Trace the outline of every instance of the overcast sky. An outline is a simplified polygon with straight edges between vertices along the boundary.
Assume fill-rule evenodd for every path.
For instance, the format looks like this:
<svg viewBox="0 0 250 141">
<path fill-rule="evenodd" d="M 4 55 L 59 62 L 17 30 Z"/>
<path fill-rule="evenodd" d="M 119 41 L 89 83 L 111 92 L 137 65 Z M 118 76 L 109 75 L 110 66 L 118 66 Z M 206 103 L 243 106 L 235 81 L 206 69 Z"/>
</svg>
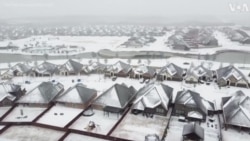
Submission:
<svg viewBox="0 0 250 141">
<path fill-rule="evenodd" d="M 0 18 L 40 17 L 53 16 L 87 15 L 92 16 L 92 15 L 101 16 L 144 16 L 148 17 L 153 16 L 159 17 L 190 16 L 215 16 L 220 18 L 225 16 L 230 17 L 242 17 L 246 19 L 250 17 L 250 12 L 233 12 L 230 8 L 230 4 L 235 4 L 231 6 L 235 6 L 237 4 L 241 5 L 246 4 L 250 8 L 250 0 L 0 0 Z"/>
</svg>

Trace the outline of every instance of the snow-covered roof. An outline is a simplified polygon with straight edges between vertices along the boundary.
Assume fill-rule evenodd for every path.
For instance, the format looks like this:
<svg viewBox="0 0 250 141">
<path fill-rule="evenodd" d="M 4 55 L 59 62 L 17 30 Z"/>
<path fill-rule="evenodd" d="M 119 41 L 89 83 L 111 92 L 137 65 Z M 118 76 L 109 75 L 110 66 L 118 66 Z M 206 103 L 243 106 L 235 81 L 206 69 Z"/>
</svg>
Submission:
<svg viewBox="0 0 250 141">
<path fill-rule="evenodd" d="M 119 108 L 123 108 L 127 106 L 127 105 L 132 99 L 135 93 L 133 87 L 127 87 L 126 85 L 122 84 L 115 84 L 103 93 L 96 99 L 94 103 L 97 104 L 99 104 L 105 106 L 109 106 Z"/>
<path fill-rule="evenodd" d="M 90 89 L 83 85 L 82 83 L 79 83 L 75 85 L 76 86 L 71 87 L 64 92 L 63 94 L 59 95 L 56 99 L 56 101 L 62 102 L 73 103 L 77 103 L 84 104 L 88 103 L 92 100 L 97 96 L 97 91 L 93 89 Z"/>
<path fill-rule="evenodd" d="M 12 101 L 16 99 L 17 98 L 9 93 L 10 91 L 11 93 L 13 89 L 12 89 L 11 85 L 7 84 L 8 85 L 4 84 L 0 84 L 0 101 L 1 101 L 6 98 Z"/>
<path fill-rule="evenodd" d="M 175 76 L 182 77 L 183 71 L 183 69 L 182 68 L 178 66 L 173 63 L 170 63 L 166 65 L 167 66 L 162 67 L 158 74 L 162 74 L 166 72 L 172 76 L 177 75 Z"/>
<path fill-rule="evenodd" d="M 71 59 L 68 60 L 68 61 L 58 68 L 60 69 L 64 69 L 68 71 L 68 72 L 77 73 L 81 72 L 83 68 L 83 64 L 80 63 Z"/>
<path fill-rule="evenodd" d="M 32 90 L 30 91 L 18 100 L 18 103 L 48 103 L 52 101 L 55 97 L 63 91 L 64 87 L 61 83 L 54 84 L 51 82 L 43 82 L 37 86 Z"/>
<path fill-rule="evenodd" d="M 51 63 L 44 61 L 46 62 L 44 62 L 33 69 L 38 73 L 42 73 L 41 74 L 47 73 L 51 74 L 55 73 L 55 72 L 57 69 L 57 65 Z"/>
<path fill-rule="evenodd" d="M 238 81 L 242 79 L 246 81 L 247 83 L 247 80 L 243 73 L 235 67 L 231 65 L 218 69 L 216 72 L 217 74 L 217 79 L 222 79 L 226 80 L 230 78 L 232 76 Z"/>
<path fill-rule="evenodd" d="M 156 72 L 156 70 L 152 67 L 144 65 L 142 65 L 138 66 L 138 67 L 133 69 L 134 73 L 139 74 L 150 74 L 148 75 L 153 76 Z"/>
<path fill-rule="evenodd" d="M 198 78 L 204 76 L 212 77 L 213 74 L 212 71 L 206 68 L 201 64 L 201 65 L 194 67 L 190 66 L 189 70 L 187 72 L 186 77 L 190 76 L 191 75 Z"/>
<path fill-rule="evenodd" d="M 125 63 L 121 61 L 119 61 L 114 64 L 108 67 L 107 66 L 107 71 L 111 71 L 115 73 L 124 72 L 124 73 L 128 73 L 132 68 L 130 65 Z"/>
<path fill-rule="evenodd" d="M 183 90 L 185 91 L 180 91 L 178 92 L 175 100 L 175 104 L 180 104 L 184 105 L 188 107 L 196 107 L 202 111 L 204 113 L 202 114 L 207 114 L 208 109 L 209 110 L 213 110 L 212 111 L 214 110 L 214 105 L 213 103 L 203 99 L 200 95 L 200 94 L 190 90 Z"/>
<path fill-rule="evenodd" d="M 173 88 L 163 84 L 157 84 L 154 82 L 153 82 L 146 85 L 137 92 L 136 97 L 134 104 L 133 109 L 144 110 L 144 108 L 154 108 L 160 105 L 165 109 L 168 110 L 168 106 L 170 102 L 171 103 Z"/>
<path fill-rule="evenodd" d="M 236 125 L 237 126 L 246 127 L 250 128 L 250 97 L 245 95 L 242 91 L 236 91 L 233 95 L 233 96 L 228 99 L 224 104 L 223 107 L 223 112 L 226 124 Z"/>
</svg>

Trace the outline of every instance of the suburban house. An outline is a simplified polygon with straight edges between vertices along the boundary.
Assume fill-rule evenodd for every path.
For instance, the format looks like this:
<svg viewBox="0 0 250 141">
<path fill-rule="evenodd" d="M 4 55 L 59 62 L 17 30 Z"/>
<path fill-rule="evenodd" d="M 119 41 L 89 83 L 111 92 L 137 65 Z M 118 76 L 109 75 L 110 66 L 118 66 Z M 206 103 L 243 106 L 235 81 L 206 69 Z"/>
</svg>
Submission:
<svg viewBox="0 0 250 141">
<path fill-rule="evenodd" d="M 167 64 L 166 66 L 162 67 L 160 71 L 157 74 L 157 80 L 158 80 L 162 81 L 167 80 L 182 81 L 183 79 L 184 70 L 180 67 L 172 63 Z"/>
<path fill-rule="evenodd" d="M 22 76 L 27 75 L 31 72 L 32 68 L 31 66 L 25 64 L 19 63 L 17 64 L 12 67 L 11 68 L 12 72 L 13 70 L 13 75 L 16 76 Z"/>
<path fill-rule="evenodd" d="M 58 70 L 57 65 L 53 64 L 49 62 L 45 62 L 47 61 L 44 62 L 41 64 L 33 68 L 31 73 L 29 74 L 32 76 L 51 76 L 57 72 Z"/>
<path fill-rule="evenodd" d="M 190 50 L 190 48 L 188 44 L 184 41 L 182 36 L 180 35 L 173 35 L 168 38 L 168 43 L 166 44 L 170 45 L 171 48 L 175 50 L 182 50 L 186 51 Z"/>
<path fill-rule="evenodd" d="M 58 96 L 55 101 L 56 102 L 66 106 L 79 108 L 86 109 L 92 102 L 95 99 L 97 95 L 97 91 L 93 89 L 90 89 L 85 86 L 81 83 L 78 83 L 72 87 L 68 88 L 66 91 L 59 95 Z"/>
<path fill-rule="evenodd" d="M 131 67 L 130 65 L 125 63 L 121 61 L 119 61 L 114 64 L 107 67 L 105 72 L 105 76 L 116 76 L 123 77 L 127 77 L 132 69 L 132 65 Z"/>
<path fill-rule="evenodd" d="M 93 62 L 91 63 L 85 67 L 84 66 L 83 70 L 86 74 L 95 73 L 101 73 L 105 72 L 106 67 L 107 66 L 98 62 Z"/>
<path fill-rule="evenodd" d="M 8 70 L 2 73 L 1 75 L 1 79 L 4 80 L 9 80 L 13 78 L 14 77 L 14 73 L 13 70 L 9 69 Z"/>
<path fill-rule="evenodd" d="M 83 67 L 83 64 L 80 63 L 71 59 L 69 59 L 69 60 L 59 67 L 59 74 L 64 76 L 73 75 L 80 75 L 82 71 Z"/>
<path fill-rule="evenodd" d="M 64 91 L 64 87 L 61 83 L 57 82 L 59 83 L 45 82 L 43 82 L 28 92 L 17 101 L 17 103 L 25 105 L 34 106 L 42 106 L 46 107 L 50 105 L 58 95 Z"/>
<path fill-rule="evenodd" d="M 155 68 L 149 66 L 141 65 L 136 68 L 133 68 L 130 74 L 130 78 L 138 78 L 138 79 L 142 78 L 147 79 L 151 79 L 155 77 L 156 73 L 156 72 Z"/>
<path fill-rule="evenodd" d="M 250 102 L 250 97 L 246 95 L 240 90 L 238 91 L 237 91 L 230 97 L 226 97 L 222 98 L 222 106 L 224 122 L 226 128 L 230 126 L 233 127 L 248 128 L 249 130 L 250 126 L 250 106 L 249 108 Z"/>
<path fill-rule="evenodd" d="M 12 106 L 16 100 L 20 98 L 25 92 L 25 90 L 22 90 L 20 85 L 11 84 L 7 84 L 1 83 L 0 86 L 0 106 Z"/>
<path fill-rule="evenodd" d="M 231 65 L 224 67 L 217 70 L 216 70 L 215 74 L 216 73 L 217 82 L 219 86 L 234 86 L 245 87 L 249 88 L 249 83 L 247 79 L 243 73 L 235 67 Z"/>
<path fill-rule="evenodd" d="M 205 121 L 207 115 L 212 115 L 214 111 L 214 105 L 213 103 L 206 100 L 201 97 L 200 94 L 190 90 L 185 90 L 177 92 L 177 95 L 175 100 L 174 109 L 174 114 L 178 116 L 183 116 L 187 119 L 190 120 L 201 121 Z"/>
<path fill-rule="evenodd" d="M 206 68 L 202 65 L 198 65 L 200 66 L 193 67 L 191 66 L 188 70 L 184 79 L 185 79 L 186 82 L 191 83 L 197 83 L 202 80 L 205 81 L 207 81 L 212 80 L 213 76 L 213 72 L 210 70 Z"/>
<path fill-rule="evenodd" d="M 115 84 L 112 86 L 104 92 L 98 97 L 96 99 L 93 103 L 92 105 L 93 107 L 98 109 L 102 109 L 107 112 L 116 113 L 122 113 L 131 103 L 132 105 L 132 100 L 134 99 L 136 91 L 133 86 L 129 87 L 128 87 L 124 84 Z"/>
<path fill-rule="evenodd" d="M 138 113 L 142 113 L 147 115 L 145 116 L 156 114 L 165 116 L 167 114 L 169 107 L 172 102 L 173 88 L 163 84 L 158 84 L 154 82 L 153 82 L 146 85 L 139 90 L 138 91 L 136 94 L 136 99 L 135 97 L 134 103 L 132 107 L 132 113 L 136 114 Z"/>
<path fill-rule="evenodd" d="M 204 141 L 204 128 L 202 128 L 199 124 L 195 123 L 187 123 L 189 124 L 185 124 L 183 128 L 182 137 L 183 135 L 183 141 Z"/>
</svg>

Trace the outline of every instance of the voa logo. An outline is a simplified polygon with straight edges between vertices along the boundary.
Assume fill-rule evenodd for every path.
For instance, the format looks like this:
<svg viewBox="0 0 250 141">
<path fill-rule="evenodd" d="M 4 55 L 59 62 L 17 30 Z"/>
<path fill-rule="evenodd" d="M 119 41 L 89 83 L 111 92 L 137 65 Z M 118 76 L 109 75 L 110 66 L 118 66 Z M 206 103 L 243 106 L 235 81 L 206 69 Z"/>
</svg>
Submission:
<svg viewBox="0 0 250 141">
<path fill-rule="evenodd" d="M 248 4 L 244 3 L 245 4 L 236 4 L 230 3 L 229 5 L 230 11 L 235 12 L 250 12 L 249 9 Z"/>
</svg>

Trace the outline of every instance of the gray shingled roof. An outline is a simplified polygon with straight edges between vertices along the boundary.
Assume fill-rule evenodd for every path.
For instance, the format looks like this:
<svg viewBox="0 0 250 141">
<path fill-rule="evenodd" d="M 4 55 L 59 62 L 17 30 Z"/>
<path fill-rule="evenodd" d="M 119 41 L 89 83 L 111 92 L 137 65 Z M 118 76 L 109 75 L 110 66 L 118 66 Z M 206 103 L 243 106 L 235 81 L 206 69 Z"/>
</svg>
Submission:
<svg viewBox="0 0 250 141">
<path fill-rule="evenodd" d="M 77 100 L 75 99 L 81 97 L 80 98 L 80 100 L 82 104 L 85 104 L 89 102 L 94 99 L 97 95 L 97 91 L 93 89 L 88 88 L 81 83 L 76 84 L 75 86 L 71 87 L 62 94 L 58 96 L 56 101 L 66 102 L 73 103 L 78 103 L 79 100 L 77 99 Z M 75 89 L 77 93 L 73 93 L 75 92 L 74 89 Z M 76 94 L 79 96 L 79 97 L 76 96 Z"/>
<path fill-rule="evenodd" d="M 248 81 L 242 72 L 238 70 L 238 69 L 231 65 L 218 69 L 216 72 L 218 81 L 219 80 L 222 79 L 227 80 L 230 76 L 234 76 L 237 80 L 241 80 L 242 79 L 247 82 L 248 82 Z"/>
<path fill-rule="evenodd" d="M 61 83 L 53 84 L 55 83 L 49 82 L 43 82 L 36 87 L 23 96 L 17 101 L 20 103 L 49 103 L 58 95 L 63 91 L 64 87 Z"/>
<path fill-rule="evenodd" d="M 83 68 L 83 64 L 82 64 L 71 59 L 69 59 L 66 63 L 59 67 L 61 68 L 58 69 L 65 69 L 70 72 L 76 73 L 80 73 L 81 72 Z"/>
<path fill-rule="evenodd" d="M 190 134 L 191 135 L 195 134 L 198 138 L 203 139 L 204 139 L 204 129 L 196 123 L 191 123 L 184 125 L 183 130 L 182 136 L 183 134 L 183 136 L 187 136 L 187 138 Z"/>
<path fill-rule="evenodd" d="M 187 72 L 186 77 L 190 76 L 190 75 L 195 77 L 198 78 L 204 76 L 206 76 L 212 78 L 213 74 L 211 70 L 208 69 L 202 65 L 201 65 L 194 67 L 190 67 Z"/>
<path fill-rule="evenodd" d="M 226 101 L 223 106 L 223 112 L 226 125 L 227 124 L 250 128 L 250 97 L 245 95 L 242 91 L 236 91 L 231 98 Z"/>
<path fill-rule="evenodd" d="M 207 114 L 207 111 L 210 110 L 214 110 L 214 105 L 213 103 L 206 100 L 201 97 L 200 94 L 190 90 L 183 90 L 185 91 L 181 91 L 177 92 L 177 95 L 175 100 L 175 104 L 180 104 L 184 105 L 188 107 L 190 106 L 191 107 L 196 107 L 202 111 L 204 113 L 202 114 Z"/>
<path fill-rule="evenodd" d="M 45 72 L 52 74 L 56 72 L 57 70 L 57 65 L 47 62 L 43 62 L 43 63 L 34 68 L 34 70 L 38 73 L 47 73 Z"/>
<path fill-rule="evenodd" d="M 130 101 L 131 103 L 132 97 L 133 99 L 135 92 L 134 94 L 134 89 L 131 87 L 127 87 L 126 85 L 122 84 L 115 84 L 103 93 L 96 99 L 94 103 L 99 105 L 108 106 L 119 108 L 125 108 Z"/>
<path fill-rule="evenodd" d="M 172 102 L 171 100 L 172 98 L 173 88 L 163 84 L 157 84 L 154 82 L 153 82 L 146 85 L 142 88 L 136 93 L 136 98 L 134 104 L 133 109 L 143 110 L 146 108 L 154 108 L 160 105 L 167 110 L 168 110 L 168 104 Z"/>
</svg>

